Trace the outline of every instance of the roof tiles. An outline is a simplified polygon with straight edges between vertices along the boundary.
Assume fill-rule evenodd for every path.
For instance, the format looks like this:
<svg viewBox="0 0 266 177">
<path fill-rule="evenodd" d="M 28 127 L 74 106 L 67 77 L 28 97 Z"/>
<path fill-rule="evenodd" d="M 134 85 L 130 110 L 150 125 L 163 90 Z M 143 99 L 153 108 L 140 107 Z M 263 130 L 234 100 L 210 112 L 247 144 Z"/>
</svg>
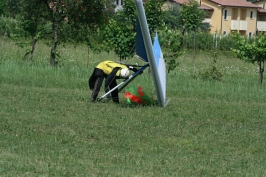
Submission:
<svg viewBox="0 0 266 177">
<path fill-rule="evenodd" d="M 182 4 L 186 2 L 188 2 L 188 0 L 172 0 L 180 4 Z"/>
<path fill-rule="evenodd" d="M 247 7 L 258 8 L 260 7 L 250 2 L 248 2 L 245 0 L 208 0 L 217 4 L 219 4 L 223 6 L 228 6 L 243 7 Z"/>
<path fill-rule="evenodd" d="M 208 5 L 201 4 L 200 7 L 200 9 L 204 10 L 208 10 L 213 11 L 214 9 L 210 7 L 206 6 Z M 187 0 L 172 0 L 180 4 L 183 4 L 189 1 Z"/>
</svg>

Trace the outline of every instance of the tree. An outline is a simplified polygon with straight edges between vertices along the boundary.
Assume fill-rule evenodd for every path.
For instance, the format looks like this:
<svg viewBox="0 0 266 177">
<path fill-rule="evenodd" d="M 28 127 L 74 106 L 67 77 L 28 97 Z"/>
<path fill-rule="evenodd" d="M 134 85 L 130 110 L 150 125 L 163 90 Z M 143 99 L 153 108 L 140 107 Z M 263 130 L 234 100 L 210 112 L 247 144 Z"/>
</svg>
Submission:
<svg viewBox="0 0 266 177">
<path fill-rule="evenodd" d="M 87 41 L 87 37 L 88 37 L 94 33 L 94 32 L 99 30 L 102 26 L 103 25 L 108 23 L 110 17 L 113 16 L 114 12 L 114 6 L 112 2 L 111 4 L 111 0 L 102 0 L 94 1 L 92 0 L 82 1 L 77 0 L 71 4 L 67 18 L 68 18 L 68 24 L 70 25 L 72 34 L 71 37 L 77 42 L 82 42 Z"/>
<path fill-rule="evenodd" d="M 86 42 L 92 46 L 92 36 L 94 36 L 95 31 L 97 32 L 102 25 L 102 24 L 107 23 L 110 15 L 113 11 L 111 0 L 57 0 L 52 1 L 50 0 L 7 0 L 6 3 L 0 3 L 0 13 L 3 7 L 7 6 L 9 16 L 16 18 L 20 21 L 24 30 L 28 32 L 32 38 L 30 51 L 27 51 L 23 58 L 25 59 L 29 54 L 31 62 L 37 40 L 41 37 L 48 39 L 52 39 L 50 54 L 50 65 L 55 67 L 58 63 L 59 53 L 57 48 L 60 43 L 65 41 L 78 42 Z M 26 44 L 24 41 L 21 46 Z"/>
<path fill-rule="evenodd" d="M 19 2 L 20 12 L 21 12 L 19 16 L 20 20 L 22 21 L 21 25 L 24 30 L 28 32 L 31 37 L 31 41 L 30 43 L 31 49 L 24 54 L 23 59 L 24 61 L 28 55 L 30 55 L 29 60 L 30 58 L 30 63 L 32 63 L 33 55 L 37 41 L 40 39 L 44 32 L 44 28 L 43 28 L 46 22 L 44 21 L 43 16 L 45 12 L 46 7 L 42 0 L 22 0 Z M 25 42 L 23 42 L 21 46 L 26 46 Z"/>
<path fill-rule="evenodd" d="M 103 0 L 96 0 L 98 1 L 90 0 L 63 0 L 58 0 L 54 1 L 46 0 L 42 0 L 46 3 L 47 11 L 49 12 L 46 17 L 47 21 L 50 21 L 52 25 L 52 31 L 53 37 L 50 54 L 50 63 L 52 67 L 58 64 L 58 59 L 55 58 L 60 56 L 57 50 L 57 47 L 62 41 L 72 39 L 75 41 L 86 41 L 88 38 L 88 34 L 92 34 L 89 32 L 96 30 L 101 24 L 105 22 L 105 19 L 108 19 L 109 5 L 110 0 L 107 1 Z"/>
<path fill-rule="evenodd" d="M 163 22 L 164 22 L 166 27 L 169 29 L 181 29 L 182 27 L 180 23 L 179 23 L 177 19 L 179 18 L 181 9 L 180 10 L 180 6 L 175 3 L 173 3 L 173 5 L 167 8 L 163 16 Z"/>
<path fill-rule="evenodd" d="M 181 47 L 183 44 L 183 39 L 186 31 L 187 32 L 191 32 L 191 31 L 195 33 L 196 31 L 200 29 L 200 25 L 201 26 L 205 16 L 205 12 L 199 9 L 199 5 L 197 1 L 195 0 L 189 0 L 188 2 L 183 4 L 180 14 L 178 18 L 178 23 L 182 26 L 181 31 Z"/>
<path fill-rule="evenodd" d="M 6 15 L 7 13 L 7 1 L 0 1 L 0 15 Z"/>
<path fill-rule="evenodd" d="M 199 5 L 197 1 L 195 0 L 190 0 L 186 3 L 184 3 L 181 9 L 180 15 L 178 19 L 178 21 L 181 25 L 182 27 L 181 31 L 180 40 L 181 45 L 179 46 L 183 46 L 183 42 L 184 36 L 186 32 L 193 32 L 194 34 L 194 62 L 193 60 L 194 66 L 194 78 L 195 76 L 195 71 L 196 67 L 195 64 L 195 60 L 196 52 L 195 54 L 196 46 L 196 32 L 200 29 L 200 25 L 201 26 L 205 16 L 205 12 L 199 9 Z"/>
<path fill-rule="evenodd" d="M 153 36 L 156 31 L 157 30 L 164 26 L 163 18 L 165 11 L 162 10 L 163 1 L 161 0 L 147 0 L 144 5 L 147 21 L 149 28 L 150 34 Z"/>
<path fill-rule="evenodd" d="M 65 23 L 67 23 L 68 13 L 70 10 L 72 4 L 68 1 L 57 0 L 53 1 L 48 0 L 44 0 L 42 1 L 46 4 L 46 8 L 45 19 L 48 21 L 46 22 L 50 22 L 52 27 L 51 31 L 52 35 L 52 42 L 50 52 L 50 65 L 54 67 L 54 66 L 58 65 L 59 61 L 57 57 L 59 57 L 60 56 L 58 51 L 57 48 L 57 47 L 63 39 L 59 37 L 61 37 L 62 30 Z"/>
<path fill-rule="evenodd" d="M 259 83 L 262 84 L 263 79 L 264 67 L 264 63 L 266 60 L 266 49 L 265 51 L 266 45 L 266 36 L 264 35 L 258 36 L 253 39 L 248 39 L 243 37 L 238 34 L 235 35 L 235 40 L 236 40 L 238 45 L 234 48 L 232 50 L 236 55 L 237 58 L 246 62 L 251 63 L 257 63 L 259 67 Z"/>
<path fill-rule="evenodd" d="M 136 32 L 136 16 L 135 5 L 133 1 L 129 0 L 125 0 L 124 3 L 123 9 L 118 11 L 116 14 L 103 29 L 104 43 L 106 47 L 107 51 L 112 50 L 119 56 L 120 60 L 128 57 L 132 57 L 134 53 L 134 49 Z"/>
<path fill-rule="evenodd" d="M 176 68 L 180 64 L 177 62 L 177 58 L 183 54 L 183 52 L 180 52 L 180 33 L 178 30 L 174 30 L 166 28 L 165 30 L 160 31 L 160 43 L 164 52 L 164 58 L 166 62 L 167 71 L 168 73 Z"/>
<path fill-rule="evenodd" d="M 77 1 L 73 3 L 71 11 L 68 17 L 68 26 L 70 29 L 66 37 L 67 38 L 76 43 L 74 44 L 86 42 L 88 49 L 88 65 L 90 58 L 90 50 L 93 50 L 95 52 L 100 52 L 104 50 L 104 46 L 102 42 L 103 40 L 103 36 L 102 29 L 104 25 L 108 24 L 109 20 L 114 14 L 114 5 L 113 0 L 108 0 L 90 1 Z"/>
<path fill-rule="evenodd" d="M 131 0 L 125 0 L 124 3 L 123 9 L 117 12 L 117 14 L 104 29 L 104 42 L 106 46 L 109 46 L 108 50 L 114 50 L 117 55 L 118 55 L 120 59 L 125 59 L 125 58 L 133 56 L 135 49 L 134 51 L 135 46 L 136 26 L 137 13 L 136 11 L 134 2 Z M 162 20 L 162 15 L 163 13 L 161 9 L 162 1 L 158 0 L 147 0 L 144 5 L 146 16 L 148 22 L 151 35 L 153 35 L 156 29 L 157 29 L 163 25 Z"/>
<path fill-rule="evenodd" d="M 164 52 L 164 58 L 166 62 L 167 71 L 168 73 L 173 70 L 178 66 L 179 66 L 179 62 L 177 62 L 177 58 L 183 54 L 184 53 L 180 51 L 181 47 L 181 41 L 180 43 L 181 36 L 180 31 L 177 29 L 182 29 L 182 27 L 180 23 L 179 23 L 177 19 L 179 18 L 181 9 L 180 10 L 180 6 L 175 3 L 173 3 L 173 5 L 167 8 L 164 13 L 163 16 L 163 21 L 165 25 L 163 30 L 160 31 L 160 43 Z"/>
<path fill-rule="evenodd" d="M 7 16 L 12 18 L 16 18 L 16 17 L 20 12 L 19 4 L 19 0 L 3 0 L 7 2 L 5 3 L 3 2 L 5 6 L 6 7 L 7 7 L 6 12 L 5 16 L 6 14 Z"/>
</svg>

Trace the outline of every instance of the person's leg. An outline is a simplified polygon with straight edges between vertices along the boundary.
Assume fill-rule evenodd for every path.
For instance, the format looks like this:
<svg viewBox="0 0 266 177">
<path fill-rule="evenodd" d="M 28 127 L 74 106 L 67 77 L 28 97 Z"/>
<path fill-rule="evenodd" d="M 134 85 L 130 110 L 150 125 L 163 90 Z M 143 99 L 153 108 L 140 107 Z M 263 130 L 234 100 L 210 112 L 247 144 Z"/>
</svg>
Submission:
<svg viewBox="0 0 266 177">
<path fill-rule="evenodd" d="M 91 91 L 93 91 L 93 89 L 95 85 L 95 83 L 97 78 L 95 74 L 95 68 L 94 70 L 88 81 L 88 84 Z"/>
<path fill-rule="evenodd" d="M 92 88 L 91 101 L 95 101 L 97 97 L 103 82 L 105 76 L 102 70 L 97 68 L 95 68 L 93 74 L 94 75 L 90 78 L 89 83 L 91 90 Z"/>
<path fill-rule="evenodd" d="M 119 89 L 115 89 L 112 93 L 111 91 L 111 97 L 112 95 L 113 102 L 118 103 L 119 103 L 118 90 Z M 109 86 L 110 90 L 117 86 L 117 83 L 115 79 L 113 79 L 113 80 L 110 84 Z"/>
<path fill-rule="evenodd" d="M 102 77 L 96 77 L 96 79 L 93 90 L 92 91 L 91 97 L 91 101 L 95 101 L 98 95 L 102 84 L 104 79 L 103 75 Z"/>
<path fill-rule="evenodd" d="M 119 69 L 120 68 L 114 68 L 110 74 L 106 77 L 105 84 L 105 93 L 109 92 L 109 90 L 110 90 L 117 86 L 116 79 L 115 81 L 116 77 L 116 74 Z M 111 94 L 107 95 L 107 99 L 110 100 L 112 96 L 113 101 L 118 103 L 119 102 L 118 97 L 118 91 L 117 89 L 113 91 L 112 90 Z"/>
</svg>

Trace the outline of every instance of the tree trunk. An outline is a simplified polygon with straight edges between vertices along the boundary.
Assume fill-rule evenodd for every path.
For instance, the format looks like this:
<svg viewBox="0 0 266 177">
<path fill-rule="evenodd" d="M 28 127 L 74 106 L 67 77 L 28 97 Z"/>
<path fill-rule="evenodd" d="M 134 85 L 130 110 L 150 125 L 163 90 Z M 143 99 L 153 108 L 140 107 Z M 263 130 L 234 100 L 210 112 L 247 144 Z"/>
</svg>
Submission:
<svg viewBox="0 0 266 177">
<path fill-rule="evenodd" d="M 54 67 L 57 63 L 55 59 L 56 59 L 56 50 L 58 38 L 58 24 L 57 20 L 54 19 L 53 22 L 53 26 L 54 38 L 53 43 L 51 47 L 50 60 L 50 65 Z"/>
<path fill-rule="evenodd" d="M 5 54 L 4 56 L 6 42 L 7 36 L 7 31 L 6 33 L 5 31 L 4 36 L 2 44 L 2 58 L 1 56 L 2 60 L 4 60 Z"/>
<path fill-rule="evenodd" d="M 194 50 L 193 63 L 194 73 L 194 77 L 196 77 L 196 63 L 195 65 L 196 59 L 196 34 L 194 29 L 194 39 L 193 37 L 194 43 L 194 47 L 193 45 Z"/>
<path fill-rule="evenodd" d="M 34 38 L 32 42 L 32 46 L 30 54 L 30 64 L 32 64 L 33 55 L 35 48 L 36 44 L 38 40 L 37 38 Z"/>
<path fill-rule="evenodd" d="M 178 51 L 180 52 L 183 46 L 184 40 L 185 31 L 184 28 L 181 32 L 180 39 L 180 47 Z"/>
<path fill-rule="evenodd" d="M 264 61 L 258 61 L 259 69 L 259 84 L 262 84 L 263 80 L 264 66 Z"/>
<path fill-rule="evenodd" d="M 87 68 L 89 67 L 90 55 L 90 47 L 88 45 L 88 55 Z"/>
<path fill-rule="evenodd" d="M 23 57 L 23 58 L 21 59 L 26 60 L 26 58 L 30 53 L 30 64 L 32 64 L 33 55 L 35 48 L 36 44 L 38 40 L 37 38 L 33 38 L 31 45 L 31 50 L 26 53 Z"/>
</svg>

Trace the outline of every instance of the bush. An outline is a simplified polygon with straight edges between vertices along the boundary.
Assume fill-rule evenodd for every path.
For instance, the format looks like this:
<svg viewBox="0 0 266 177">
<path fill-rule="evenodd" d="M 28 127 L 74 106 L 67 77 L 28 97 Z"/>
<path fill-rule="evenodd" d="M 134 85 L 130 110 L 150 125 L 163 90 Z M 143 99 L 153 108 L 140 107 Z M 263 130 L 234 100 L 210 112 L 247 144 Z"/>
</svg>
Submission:
<svg viewBox="0 0 266 177">
<path fill-rule="evenodd" d="M 194 49 L 194 47 L 198 50 L 205 50 L 218 49 L 224 51 L 230 51 L 230 48 L 235 48 L 233 47 L 237 44 L 236 43 L 234 40 L 232 35 L 223 36 L 218 34 L 213 34 L 202 32 L 195 32 L 197 33 L 192 32 L 191 33 L 187 33 L 184 37 L 184 42 L 182 48 L 185 49 Z M 194 38 L 195 40 L 195 45 L 194 42 Z"/>
<path fill-rule="evenodd" d="M 1 36 L 5 35 L 5 34 L 10 38 L 16 38 L 27 37 L 28 35 L 28 33 L 21 28 L 21 22 L 15 19 L 9 18 L 2 16 L 0 16 L 0 32 Z"/>
</svg>

